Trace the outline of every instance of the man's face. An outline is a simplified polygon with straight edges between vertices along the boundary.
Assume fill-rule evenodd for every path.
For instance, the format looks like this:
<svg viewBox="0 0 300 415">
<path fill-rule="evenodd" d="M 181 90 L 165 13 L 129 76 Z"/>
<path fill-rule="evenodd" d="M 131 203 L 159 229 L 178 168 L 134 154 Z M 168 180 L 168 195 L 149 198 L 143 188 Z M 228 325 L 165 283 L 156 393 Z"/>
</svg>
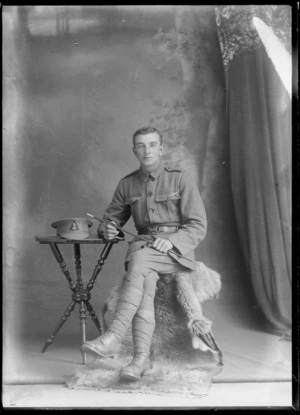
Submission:
<svg viewBox="0 0 300 415">
<path fill-rule="evenodd" d="M 163 145 L 161 145 L 159 135 L 156 133 L 149 133 L 144 135 L 139 135 L 135 137 L 135 146 L 133 147 L 133 151 L 135 155 L 138 159 L 142 168 L 147 171 L 153 170 L 159 165 L 163 151 Z"/>
</svg>

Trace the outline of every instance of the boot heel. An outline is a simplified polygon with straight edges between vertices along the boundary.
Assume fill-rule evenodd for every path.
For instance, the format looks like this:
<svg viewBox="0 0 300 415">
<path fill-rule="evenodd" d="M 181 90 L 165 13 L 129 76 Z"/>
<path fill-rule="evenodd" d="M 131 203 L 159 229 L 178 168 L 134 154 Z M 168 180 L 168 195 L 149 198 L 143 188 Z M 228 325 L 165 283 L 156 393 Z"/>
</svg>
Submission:
<svg viewBox="0 0 300 415">
<path fill-rule="evenodd" d="M 136 381 L 140 380 L 145 371 L 151 369 L 151 363 L 148 356 L 146 354 L 138 353 L 137 353 L 132 360 L 128 366 L 124 368 L 120 371 L 120 377 L 121 379 L 126 380 Z"/>
</svg>

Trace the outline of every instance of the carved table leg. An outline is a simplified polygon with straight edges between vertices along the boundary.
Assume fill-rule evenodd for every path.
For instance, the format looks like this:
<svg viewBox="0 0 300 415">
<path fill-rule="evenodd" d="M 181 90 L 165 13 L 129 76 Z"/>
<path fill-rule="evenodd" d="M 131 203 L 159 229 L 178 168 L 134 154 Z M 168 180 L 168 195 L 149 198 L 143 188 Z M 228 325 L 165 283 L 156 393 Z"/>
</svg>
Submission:
<svg viewBox="0 0 300 415">
<path fill-rule="evenodd" d="M 85 308 L 84 301 L 81 301 L 80 304 L 80 324 L 81 328 L 82 344 L 85 343 L 86 339 L 86 314 L 85 316 L 86 311 Z M 86 363 L 86 352 L 85 352 L 81 350 L 83 362 L 84 366 Z"/>
<path fill-rule="evenodd" d="M 77 279 L 77 283 L 76 284 L 77 288 L 81 289 L 83 288 L 83 284 L 81 276 L 81 257 L 80 248 L 80 244 L 74 244 L 74 248 L 75 266 Z"/>
<path fill-rule="evenodd" d="M 62 271 L 66 277 L 69 283 L 69 285 L 72 291 L 74 291 L 76 290 L 76 286 L 73 281 L 70 274 L 65 262 L 59 249 L 56 243 L 50 243 L 50 246 L 54 255 L 56 259 L 59 264 Z"/>
<path fill-rule="evenodd" d="M 102 332 L 102 331 L 100 323 L 94 310 L 91 304 L 87 301 L 85 303 L 87 310 L 88 310 L 91 317 L 101 336 Z"/>
<path fill-rule="evenodd" d="M 52 343 L 55 338 L 56 335 L 61 328 L 67 320 L 71 313 L 74 309 L 76 303 L 77 302 L 73 301 L 64 313 L 59 323 L 53 332 L 50 336 L 46 341 L 41 351 L 41 353 L 44 353 L 46 350 Z"/>
<path fill-rule="evenodd" d="M 86 289 L 88 290 L 86 291 L 91 291 L 92 288 L 98 275 L 101 270 L 104 263 L 111 249 L 113 244 L 112 242 L 108 242 L 105 246 L 95 267 L 93 274 L 88 283 Z"/>
</svg>

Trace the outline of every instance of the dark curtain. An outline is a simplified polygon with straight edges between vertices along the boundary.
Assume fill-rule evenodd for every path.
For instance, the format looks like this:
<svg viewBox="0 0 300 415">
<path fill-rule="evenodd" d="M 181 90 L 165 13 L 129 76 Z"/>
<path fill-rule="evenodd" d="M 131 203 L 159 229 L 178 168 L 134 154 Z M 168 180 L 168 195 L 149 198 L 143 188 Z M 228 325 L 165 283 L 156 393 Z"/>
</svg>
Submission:
<svg viewBox="0 0 300 415">
<path fill-rule="evenodd" d="M 241 246 L 258 303 L 271 329 L 289 338 L 291 327 L 291 126 L 291 98 L 284 86 L 261 39 L 252 22 L 253 16 L 257 16 L 267 24 L 289 52 L 291 47 L 291 18 L 290 6 L 220 6 L 215 8 L 217 26 L 226 77 L 227 93 L 227 110 L 230 146 L 231 179 L 236 218 Z"/>
</svg>

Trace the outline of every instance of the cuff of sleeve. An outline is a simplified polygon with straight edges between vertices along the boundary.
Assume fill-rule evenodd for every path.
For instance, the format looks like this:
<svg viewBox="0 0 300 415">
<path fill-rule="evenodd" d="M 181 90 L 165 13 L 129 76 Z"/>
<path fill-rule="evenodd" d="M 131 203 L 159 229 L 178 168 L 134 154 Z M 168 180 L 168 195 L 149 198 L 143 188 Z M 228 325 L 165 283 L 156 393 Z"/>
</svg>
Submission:
<svg viewBox="0 0 300 415">
<path fill-rule="evenodd" d="M 175 235 L 171 235 L 170 237 L 169 235 L 167 239 L 173 244 L 173 248 L 172 249 L 182 255 L 182 253 L 180 249 L 180 248 L 177 243 L 178 238 L 175 237 Z"/>
</svg>

